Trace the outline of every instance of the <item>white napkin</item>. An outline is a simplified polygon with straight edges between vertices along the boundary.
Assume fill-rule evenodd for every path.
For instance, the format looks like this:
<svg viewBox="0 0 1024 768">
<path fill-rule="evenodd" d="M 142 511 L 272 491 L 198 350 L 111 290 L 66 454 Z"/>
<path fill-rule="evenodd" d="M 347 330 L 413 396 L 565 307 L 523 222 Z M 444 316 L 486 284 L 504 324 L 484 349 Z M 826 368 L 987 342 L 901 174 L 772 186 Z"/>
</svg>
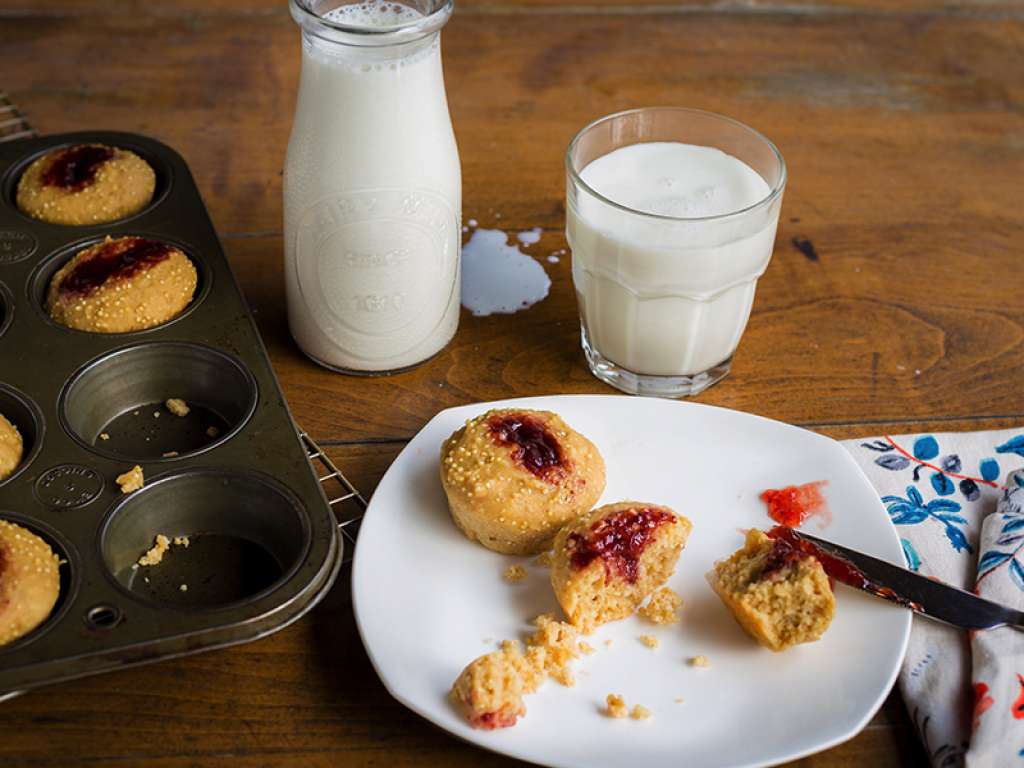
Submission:
<svg viewBox="0 0 1024 768">
<path fill-rule="evenodd" d="M 987 432 L 919 434 L 851 440 L 843 442 L 877 489 L 899 533 L 908 567 L 921 573 L 1019 609 L 1024 609 L 1024 471 L 1014 472 L 1024 457 L 1024 429 Z M 933 766 L 984 768 L 1024 764 L 1024 633 L 1009 629 L 969 633 L 916 616 L 898 684 Z"/>
</svg>

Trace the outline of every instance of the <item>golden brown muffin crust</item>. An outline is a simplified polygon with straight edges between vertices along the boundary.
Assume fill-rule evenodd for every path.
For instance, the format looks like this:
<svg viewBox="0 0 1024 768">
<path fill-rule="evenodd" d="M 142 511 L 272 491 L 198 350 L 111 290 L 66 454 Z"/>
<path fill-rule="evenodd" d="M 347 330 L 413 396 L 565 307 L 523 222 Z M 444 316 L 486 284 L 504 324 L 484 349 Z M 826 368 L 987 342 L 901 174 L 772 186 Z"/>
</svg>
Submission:
<svg viewBox="0 0 1024 768">
<path fill-rule="evenodd" d="M 0 414 L 0 482 L 12 475 L 22 461 L 24 448 L 23 440 L 15 425 Z"/>
<path fill-rule="evenodd" d="M 4 520 L 0 520 L 0 646 L 7 644 L 23 636 L 43 623 L 50 614 L 59 594 L 59 558 L 45 541 L 25 528 Z"/>
<path fill-rule="evenodd" d="M 493 550 L 509 554 L 535 554 L 547 549 L 560 527 L 592 508 L 605 488 L 605 464 L 596 447 L 552 412 L 523 409 L 496 409 L 470 420 L 442 444 L 440 474 L 454 521 L 467 537 Z"/>
<path fill-rule="evenodd" d="M 47 294 L 47 311 L 55 322 L 73 329 L 98 333 L 118 333 L 145 330 L 169 321 L 183 312 L 193 300 L 199 277 L 194 264 L 180 249 L 165 243 L 140 237 L 129 236 L 115 239 L 108 238 L 79 252 L 52 277 Z"/>
<path fill-rule="evenodd" d="M 82 144 L 53 150 L 32 162 L 22 175 L 17 186 L 16 203 L 21 211 L 38 220 L 62 225 L 87 225 L 111 222 L 137 213 L 150 203 L 154 194 L 156 179 L 154 171 L 147 162 L 131 151 L 98 144 Z"/>
</svg>

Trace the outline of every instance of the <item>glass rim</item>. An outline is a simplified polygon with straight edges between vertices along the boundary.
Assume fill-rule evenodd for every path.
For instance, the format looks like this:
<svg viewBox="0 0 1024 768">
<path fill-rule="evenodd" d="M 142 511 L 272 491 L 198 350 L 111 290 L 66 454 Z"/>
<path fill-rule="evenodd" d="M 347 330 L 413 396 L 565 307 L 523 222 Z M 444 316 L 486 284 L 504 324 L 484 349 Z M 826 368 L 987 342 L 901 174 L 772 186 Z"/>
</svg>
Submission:
<svg viewBox="0 0 1024 768">
<path fill-rule="evenodd" d="M 421 18 L 378 27 L 343 23 L 327 19 L 313 10 L 311 0 L 288 0 L 292 18 L 305 30 L 330 41 L 363 46 L 385 46 L 413 42 L 439 30 L 447 23 L 454 10 L 454 0 L 434 0 L 436 7 Z M 397 4 L 415 7 L 404 0 L 394 0 Z"/>
<path fill-rule="evenodd" d="M 669 222 L 705 222 L 721 220 L 742 215 L 770 205 L 782 194 L 788 177 L 787 166 L 781 153 L 773 142 L 757 130 L 735 119 L 713 112 L 694 108 L 673 106 L 656 106 L 628 109 L 602 116 L 588 123 L 575 134 L 566 151 L 565 158 L 566 169 L 571 179 L 596 199 L 622 211 L 651 219 Z M 626 116 L 644 112 L 677 112 L 710 117 L 733 125 L 749 133 L 766 145 L 779 163 L 780 171 L 779 178 L 766 196 L 749 205 L 734 211 L 706 216 L 686 217 L 652 213 L 634 208 L 617 202 L 598 192 L 583 180 L 573 160 L 573 152 L 584 135 L 603 123 Z"/>
</svg>

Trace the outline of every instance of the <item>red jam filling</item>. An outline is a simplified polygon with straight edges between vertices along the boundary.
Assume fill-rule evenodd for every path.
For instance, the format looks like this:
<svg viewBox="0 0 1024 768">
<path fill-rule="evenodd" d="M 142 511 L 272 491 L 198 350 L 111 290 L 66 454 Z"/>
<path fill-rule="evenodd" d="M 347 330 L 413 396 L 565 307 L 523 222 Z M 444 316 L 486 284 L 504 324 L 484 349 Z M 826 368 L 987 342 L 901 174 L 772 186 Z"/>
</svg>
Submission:
<svg viewBox="0 0 1024 768">
<path fill-rule="evenodd" d="M 499 712 L 487 712 L 478 716 L 472 720 L 471 725 L 475 728 L 486 730 L 495 730 L 501 728 L 510 727 L 515 725 L 517 721 L 516 716 L 511 716 L 503 715 Z"/>
<path fill-rule="evenodd" d="M 66 149 L 59 153 L 42 176 L 42 183 L 47 186 L 52 186 L 74 191 L 78 191 L 92 184 L 100 166 L 114 156 L 114 150 L 108 147 L 93 145 L 77 145 Z"/>
<path fill-rule="evenodd" d="M 827 575 L 836 580 L 854 587 L 863 588 L 871 588 L 872 584 L 861 571 L 847 561 L 826 553 L 812 543 L 797 536 L 788 526 L 776 526 L 766 533 L 775 542 L 761 575 L 766 575 L 808 556 L 816 558 L 821 564 Z"/>
<path fill-rule="evenodd" d="M 168 258 L 174 249 L 170 245 L 138 237 L 130 237 L 103 243 L 86 259 L 79 262 L 63 280 L 60 285 L 60 293 L 64 295 L 79 296 L 86 296 L 111 279 L 127 279 L 147 268 Z"/>
<path fill-rule="evenodd" d="M 827 515 L 827 507 L 821 490 L 824 480 L 797 486 L 790 486 L 779 490 L 767 489 L 759 496 L 768 506 L 768 514 L 773 520 L 782 525 L 790 527 L 799 527 L 809 517 L 816 514 Z"/>
<path fill-rule="evenodd" d="M 773 550 L 769 554 L 761 574 L 762 578 L 804 557 L 809 556 L 816 558 L 830 578 L 853 587 L 874 593 L 913 610 L 919 611 L 923 610 L 920 604 L 900 596 L 890 588 L 879 585 L 871 580 L 853 564 L 843 558 L 828 554 L 812 543 L 796 535 L 789 527 L 776 526 L 766 533 L 774 542 Z"/>
<path fill-rule="evenodd" d="M 513 446 L 512 458 L 533 474 L 543 479 L 554 480 L 564 471 L 565 462 L 559 442 L 540 421 L 525 414 L 511 414 L 493 417 L 488 423 L 493 438 L 501 444 Z"/>
<path fill-rule="evenodd" d="M 638 575 L 639 560 L 643 552 L 650 543 L 657 528 L 675 520 L 674 515 L 667 511 L 651 508 L 636 508 L 622 511 L 609 518 L 604 518 L 592 524 L 588 533 L 571 533 L 568 540 L 571 550 L 570 563 L 574 569 L 583 569 L 599 557 L 603 560 L 607 580 L 616 574 L 630 583 L 635 583 Z"/>
</svg>

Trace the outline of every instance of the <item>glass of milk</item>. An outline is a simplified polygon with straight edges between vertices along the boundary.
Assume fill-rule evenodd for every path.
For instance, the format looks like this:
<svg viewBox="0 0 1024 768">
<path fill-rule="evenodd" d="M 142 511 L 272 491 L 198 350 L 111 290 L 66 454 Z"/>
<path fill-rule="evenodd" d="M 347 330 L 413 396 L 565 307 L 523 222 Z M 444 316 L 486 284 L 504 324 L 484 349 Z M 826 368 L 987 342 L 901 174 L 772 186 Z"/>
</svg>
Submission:
<svg viewBox="0 0 1024 768">
<path fill-rule="evenodd" d="M 287 305 L 290 332 L 306 356 L 327 367 L 347 373 L 384 374 L 415 366 L 439 352 L 455 334 L 460 306 L 461 180 L 459 158 L 447 104 L 440 53 L 440 30 L 452 14 L 453 0 L 290 0 L 291 15 L 301 27 L 302 63 L 297 103 L 284 169 L 284 242 Z"/>
<path fill-rule="evenodd" d="M 758 279 L 770 260 L 786 178 L 785 162 L 776 147 L 757 131 L 728 118 L 697 110 L 667 107 L 632 110 L 603 117 L 584 128 L 573 140 L 567 152 L 567 238 L 572 251 L 572 270 L 581 318 L 582 345 L 592 372 L 601 380 L 632 394 L 674 397 L 697 394 L 725 376 L 748 320 Z"/>
</svg>

